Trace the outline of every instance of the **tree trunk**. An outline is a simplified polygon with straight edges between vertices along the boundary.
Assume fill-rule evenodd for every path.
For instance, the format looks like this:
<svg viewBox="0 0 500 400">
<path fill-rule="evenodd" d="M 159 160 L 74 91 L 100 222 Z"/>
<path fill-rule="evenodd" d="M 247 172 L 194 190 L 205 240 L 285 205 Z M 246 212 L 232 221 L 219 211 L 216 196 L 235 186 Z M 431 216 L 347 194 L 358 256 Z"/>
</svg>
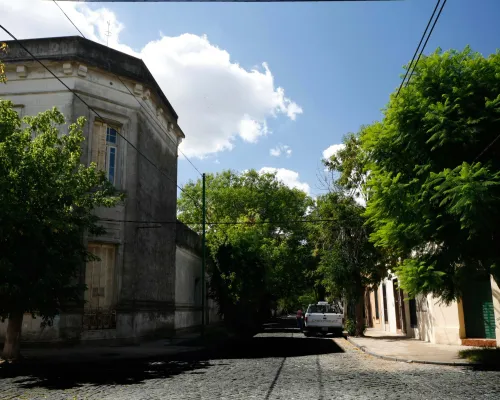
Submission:
<svg viewBox="0 0 500 400">
<path fill-rule="evenodd" d="M 365 322 L 363 313 L 364 309 L 364 295 L 360 295 L 362 296 L 359 296 L 355 307 L 356 325 L 356 336 L 363 336 L 364 332 Z"/>
<path fill-rule="evenodd" d="M 364 293 L 365 298 L 365 302 L 364 306 L 365 312 L 365 323 L 366 327 L 373 327 L 372 310 L 371 306 L 370 291 L 366 289 L 365 290 L 365 295 Z"/>
<path fill-rule="evenodd" d="M 2 358 L 8 360 L 14 360 L 20 358 L 20 349 L 21 333 L 23 317 L 23 312 L 12 312 L 9 316 L 7 329 L 3 351 Z"/>
<path fill-rule="evenodd" d="M 326 289 L 322 286 L 324 285 L 320 285 L 319 284 L 317 293 L 318 295 L 318 301 L 324 301 L 325 299 Z"/>
</svg>

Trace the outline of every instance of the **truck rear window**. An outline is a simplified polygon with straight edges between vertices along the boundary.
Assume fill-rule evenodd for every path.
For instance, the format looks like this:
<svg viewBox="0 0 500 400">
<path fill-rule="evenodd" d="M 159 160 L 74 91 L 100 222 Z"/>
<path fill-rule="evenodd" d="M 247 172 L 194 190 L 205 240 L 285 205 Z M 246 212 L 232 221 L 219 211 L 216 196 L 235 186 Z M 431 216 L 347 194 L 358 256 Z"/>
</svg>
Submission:
<svg viewBox="0 0 500 400">
<path fill-rule="evenodd" d="M 340 314 L 342 313 L 339 306 L 335 304 L 333 307 L 330 305 L 310 305 L 307 312 L 310 313 L 336 313 Z"/>
</svg>

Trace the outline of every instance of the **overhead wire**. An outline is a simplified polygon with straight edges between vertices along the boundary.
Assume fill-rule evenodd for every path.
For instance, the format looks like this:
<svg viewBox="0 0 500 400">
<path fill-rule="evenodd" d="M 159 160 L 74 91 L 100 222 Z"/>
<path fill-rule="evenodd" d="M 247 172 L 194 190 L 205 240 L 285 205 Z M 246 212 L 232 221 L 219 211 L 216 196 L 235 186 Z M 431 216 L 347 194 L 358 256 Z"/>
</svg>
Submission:
<svg viewBox="0 0 500 400">
<path fill-rule="evenodd" d="M 433 24 L 429 34 L 419 55 L 413 67 L 413 72 L 415 69 L 415 67 L 420 59 L 422 54 L 433 31 L 442 12 L 447 0 L 444 0 L 442 4 L 438 14 Z M 500 133 L 474 158 L 473 162 L 475 162 L 486 152 L 490 149 L 493 144 L 497 142 L 500 138 Z M 419 47 L 433 17 L 439 5 L 441 0 L 438 0 L 437 4 L 425 30 L 421 40 L 417 49 L 417 51 Z M 398 95 L 411 68 L 413 62 L 413 58 L 412 61 L 398 90 L 397 95 Z M 408 79 L 407 86 L 410 79 Z"/>
<path fill-rule="evenodd" d="M 446 4 L 447 0 L 444 0 L 438 13 L 436 19 L 435 19 L 430 31 L 425 42 L 413 67 L 413 70 L 409 76 L 406 86 L 407 86 L 416 67 L 431 36 L 444 8 Z M 440 0 L 438 0 L 438 5 L 439 3 Z"/>
<path fill-rule="evenodd" d="M 76 97 L 95 114 L 98 118 L 105 120 L 105 119 L 77 93 L 73 90 L 65 83 L 49 68 L 37 57 L 30 52 L 21 42 L 21 41 L 2 25 L 0 25 L 0 28 L 12 38 L 31 58 L 42 66 L 46 70 L 57 80 L 69 91 Z M 152 160 L 143 153 L 131 142 L 127 138 L 117 131 L 117 135 L 119 136 L 128 144 L 142 157 L 151 165 L 156 169 L 163 175 L 171 182 L 175 184 L 177 188 L 181 190 L 188 197 L 196 203 L 199 208 L 199 202 L 193 198 L 181 187 L 166 173 L 159 168 Z"/>
<path fill-rule="evenodd" d="M 475 162 L 495 143 L 500 139 L 500 134 L 497 136 L 477 155 L 473 161 L 474 162 Z"/>
<path fill-rule="evenodd" d="M 402 81 L 399 87 L 397 92 L 396 97 L 400 95 L 399 94 L 413 65 L 423 41 L 424 41 L 425 37 L 434 17 L 439 6 L 441 0 L 438 0 L 431 16 L 428 21 L 427 25 L 422 35 L 419 43 L 415 51 L 408 68 L 407 69 Z"/>
</svg>

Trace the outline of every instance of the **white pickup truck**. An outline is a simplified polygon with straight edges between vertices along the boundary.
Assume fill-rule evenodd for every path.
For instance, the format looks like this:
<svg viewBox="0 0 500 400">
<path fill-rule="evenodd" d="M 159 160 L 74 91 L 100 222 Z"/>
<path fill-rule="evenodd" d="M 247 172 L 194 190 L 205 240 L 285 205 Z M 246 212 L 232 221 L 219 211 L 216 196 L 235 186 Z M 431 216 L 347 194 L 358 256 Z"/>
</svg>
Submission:
<svg viewBox="0 0 500 400">
<path fill-rule="evenodd" d="M 319 303 L 309 305 L 304 318 L 304 335 L 309 336 L 313 333 L 320 333 L 324 335 L 331 333 L 338 335 L 342 335 L 343 329 L 343 313 L 339 304 L 330 304 L 327 302 L 317 302 Z"/>
</svg>

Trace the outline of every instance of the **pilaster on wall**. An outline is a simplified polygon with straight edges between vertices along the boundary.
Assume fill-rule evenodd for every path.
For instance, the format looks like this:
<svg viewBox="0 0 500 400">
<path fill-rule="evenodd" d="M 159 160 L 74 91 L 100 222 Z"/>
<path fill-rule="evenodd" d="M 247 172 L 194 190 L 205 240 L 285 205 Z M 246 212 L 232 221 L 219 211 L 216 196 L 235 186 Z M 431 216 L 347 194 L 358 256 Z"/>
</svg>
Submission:
<svg viewBox="0 0 500 400">
<path fill-rule="evenodd" d="M 458 300 L 457 305 L 458 310 L 459 330 L 459 338 L 462 339 L 466 338 L 465 321 L 463 306 L 463 302 L 460 300 Z"/>
<path fill-rule="evenodd" d="M 500 347 L 500 289 L 497 283 L 493 278 L 493 275 L 491 278 L 491 283 L 493 302 L 495 322 L 495 328 L 497 347 Z"/>
</svg>

